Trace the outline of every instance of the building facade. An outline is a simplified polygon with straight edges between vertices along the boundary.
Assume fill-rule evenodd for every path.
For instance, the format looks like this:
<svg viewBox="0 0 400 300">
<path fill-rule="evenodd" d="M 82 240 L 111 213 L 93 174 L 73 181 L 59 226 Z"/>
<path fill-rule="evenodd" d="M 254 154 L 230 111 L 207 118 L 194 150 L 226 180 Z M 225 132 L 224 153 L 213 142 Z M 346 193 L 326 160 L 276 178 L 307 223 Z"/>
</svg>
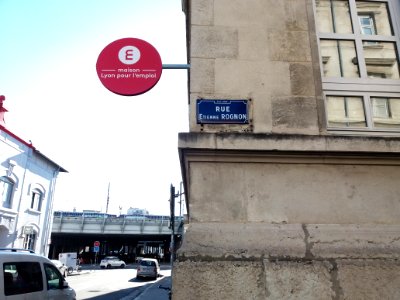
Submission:
<svg viewBox="0 0 400 300">
<path fill-rule="evenodd" d="M 400 31 L 400 4 L 398 0 L 183 0 L 183 8 L 187 18 L 187 47 L 190 66 L 189 81 L 190 132 L 179 134 L 179 150 L 184 181 L 189 223 L 173 269 L 173 299 L 400 299 L 400 184 L 400 90 L 399 67 Z M 232 104 L 239 100 L 245 106 L 238 113 Z M 206 110 L 204 103 L 210 103 Z"/>
<path fill-rule="evenodd" d="M 13 133 L 5 127 L 4 114 L 7 110 L 3 106 L 4 96 L 1 96 L 0 101 L 0 194 L 1 198 L 0 215 L 0 248 L 22 248 L 32 250 L 39 254 L 47 256 L 49 248 L 53 213 L 53 209 L 54 195 L 57 177 L 60 172 L 67 172 L 62 167 L 52 161 L 37 150 L 32 144 L 25 141 Z"/>
</svg>

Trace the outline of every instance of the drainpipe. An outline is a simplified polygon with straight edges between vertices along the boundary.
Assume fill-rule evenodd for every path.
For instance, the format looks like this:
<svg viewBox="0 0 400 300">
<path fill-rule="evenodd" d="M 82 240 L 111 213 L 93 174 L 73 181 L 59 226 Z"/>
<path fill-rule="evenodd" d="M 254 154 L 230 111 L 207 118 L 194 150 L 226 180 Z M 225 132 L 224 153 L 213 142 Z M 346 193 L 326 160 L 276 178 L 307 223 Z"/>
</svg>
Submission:
<svg viewBox="0 0 400 300">
<path fill-rule="evenodd" d="M 46 229 L 42 231 L 41 243 L 42 247 L 42 255 L 48 257 L 48 252 L 49 248 L 47 242 L 51 236 L 51 232 L 53 220 L 53 209 L 54 195 L 57 178 L 60 168 L 59 166 L 58 169 L 53 172 L 53 176 L 50 184 L 47 205 L 46 210 L 44 214 L 45 217 L 48 217 L 43 221 L 45 222 L 47 221 L 43 228 Z"/>
<path fill-rule="evenodd" d="M 16 247 L 15 246 L 16 239 L 18 238 L 18 226 L 21 204 L 24 192 L 24 186 L 27 170 L 29 166 L 30 160 L 30 158 L 32 154 L 33 149 L 29 148 L 29 153 L 28 151 L 27 159 L 25 165 L 23 177 L 21 183 L 20 191 L 20 195 L 17 212 L 17 215 L 15 219 L 14 233 L 15 237 L 13 240 L 12 244 L 12 248 Z"/>
</svg>

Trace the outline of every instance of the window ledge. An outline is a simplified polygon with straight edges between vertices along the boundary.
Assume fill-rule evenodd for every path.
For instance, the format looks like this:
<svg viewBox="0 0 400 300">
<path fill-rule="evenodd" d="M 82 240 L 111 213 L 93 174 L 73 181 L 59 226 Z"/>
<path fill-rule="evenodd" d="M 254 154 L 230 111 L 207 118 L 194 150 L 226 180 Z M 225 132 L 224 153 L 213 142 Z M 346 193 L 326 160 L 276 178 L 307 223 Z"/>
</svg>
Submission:
<svg viewBox="0 0 400 300">
<path fill-rule="evenodd" d="M 3 207 L 0 207 L 0 212 L 3 216 L 10 217 L 15 217 L 18 213 L 18 212 L 12 209 L 7 208 Z"/>
<path fill-rule="evenodd" d="M 365 58 L 366 65 L 386 66 L 393 66 L 396 62 L 396 58 Z"/>
<path fill-rule="evenodd" d="M 385 47 L 381 44 L 383 43 L 380 43 L 372 41 L 366 41 L 363 45 L 364 49 L 382 49 Z"/>
<path fill-rule="evenodd" d="M 28 207 L 27 212 L 33 215 L 40 215 L 41 213 L 42 212 L 29 208 Z"/>
<path fill-rule="evenodd" d="M 364 128 L 360 129 L 354 128 L 335 128 L 331 127 L 331 128 L 328 127 L 326 132 L 332 135 L 345 135 L 362 136 L 366 136 L 393 137 L 393 136 L 398 137 L 400 136 L 400 132 L 398 129 L 397 131 L 393 130 L 392 131 L 386 130 L 372 129 Z"/>
</svg>

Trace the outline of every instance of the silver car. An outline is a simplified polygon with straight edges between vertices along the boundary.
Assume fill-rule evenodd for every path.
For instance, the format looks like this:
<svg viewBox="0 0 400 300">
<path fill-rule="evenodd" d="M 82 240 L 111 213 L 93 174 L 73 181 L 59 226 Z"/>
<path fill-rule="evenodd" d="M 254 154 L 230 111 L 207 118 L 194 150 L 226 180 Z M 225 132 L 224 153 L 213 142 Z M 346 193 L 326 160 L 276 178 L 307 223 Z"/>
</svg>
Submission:
<svg viewBox="0 0 400 300">
<path fill-rule="evenodd" d="M 157 279 L 160 273 L 160 269 L 158 261 L 156 259 L 144 258 L 140 260 L 140 261 L 137 268 L 137 274 L 136 276 L 138 279 L 144 277 L 148 277 L 152 278 Z"/>
</svg>

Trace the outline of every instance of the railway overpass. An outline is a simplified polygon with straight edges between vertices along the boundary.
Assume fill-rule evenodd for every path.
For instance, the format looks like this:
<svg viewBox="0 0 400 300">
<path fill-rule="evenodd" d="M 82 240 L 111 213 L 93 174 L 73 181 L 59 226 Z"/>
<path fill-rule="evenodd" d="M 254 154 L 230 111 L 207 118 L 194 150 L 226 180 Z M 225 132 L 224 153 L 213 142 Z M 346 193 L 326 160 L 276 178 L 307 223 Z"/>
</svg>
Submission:
<svg viewBox="0 0 400 300">
<path fill-rule="evenodd" d="M 165 262 L 169 261 L 170 257 L 170 245 L 171 239 L 170 216 L 148 215 L 114 215 L 101 213 L 71 212 L 54 211 L 51 235 L 51 241 L 49 253 L 49 257 L 53 259 L 57 259 L 59 253 L 68 252 L 76 252 L 82 259 L 84 263 L 97 263 L 103 257 L 109 255 L 116 255 L 123 259 L 128 263 L 134 262 L 139 257 L 147 256 L 152 257 L 156 257 Z M 183 217 L 175 217 L 175 244 L 179 246 L 183 233 Z M 94 242 L 100 242 L 99 247 L 94 247 Z"/>
</svg>

